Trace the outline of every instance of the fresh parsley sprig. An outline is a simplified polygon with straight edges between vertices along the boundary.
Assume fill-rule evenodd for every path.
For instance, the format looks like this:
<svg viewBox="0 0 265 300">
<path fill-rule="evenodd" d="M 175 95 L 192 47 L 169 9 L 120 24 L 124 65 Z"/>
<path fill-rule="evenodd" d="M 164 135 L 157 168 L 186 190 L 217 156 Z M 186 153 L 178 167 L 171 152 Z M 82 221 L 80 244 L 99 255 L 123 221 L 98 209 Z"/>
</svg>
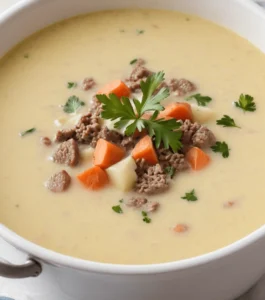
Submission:
<svg viewBox="0 0 265 300">
<path fill-rule="evenodd" d="M 256 105 L 252 96 L 245 94 L 241 94 L 238 101 L 236 102 L 235 103 L 236 107 L 240 108 L 244 111 L 254 112 L 256 109 Z"/>
<path fill-rule="evenodd" d="M 190 96 L 184 99 L 188 101 L 189 101 L 193 99 L 195 99 L 196 100 L 198 105 L 201 106 L 205 106 L 210 102 L 212 101 L 212 98 L 208 96 L 203 96 L 200 94 L 194 94 Z"/>
<path fill-rule="evenodd" d="M 190 191 L 192 192 L 188 192 L 184 194 L 186 195 L 180 198 L 183 199 L 184 199 L 188 201 L 197 201 L 198 199 L 195 193 L 195 192 L 194 188 L 193 190 Z"/>
<path fill-rule="evenodd" d="M 158 149 L 162 141 L 165 148 L 171 147 L 174 152 L 178 151 L 182 146 L 180 140 L 182 133 L 175 130 L 180 128 L 181 124 L 175 119 L 171 119 L 167 120 L 163 119 L 157 119 L 160 110 L 161 112 L 165 108 L 161 105 L 161 101 L 169 96 L 169 89 L 164 87 L 157 91 L 158 88 L 164 80 L 164 72 L 159 72 L 149 76 L 146 80 L 141 82 L 142 98 L 140 102 L 138 99 L 130 99 L 126 97 L 118 98 L 115 94 L 105 95 L 97 95 L 97 99 L 102 103 L 102 109 L 101 118 L 108 119 L 115 121 L 114 126 L 119 129 L 125 128 L 125 134 L 129 136 L 133 134 L 137 129 L 140 133 L 143 129 L 147 129 L 150 136 L 155 138 L 155 144 Z M 152 111 L 153 115 L 148 119 L 143 118 L 144 113 Z"/>
<path fill-rule="evenodd" d="M 234 120 L 234 119 L 227 115 L 224 115 L 221 119 L 217 120 L 216 123 L 218 125 L 222 125 L 224 127 L 231 127 L 242 128 L 237 125 L 236 124 Z"/>
<path fill-rule="evenodd" d="M 226 142 L 223 142 L 217 141 L 215 145 L 210 148 L 215 152 L 218 152 L 222 154 L 223 158 L 228 158 L 230 153 L 229 152 L 230 150 Z"/>
<path fill-rule="evenodd" d="M 85 105 L 85 103 L 78 98 L 79 97 L 72 95 L 74 96 L 69 97 L 66 103 L 63 107 L 64 112 L 69 113 L 73 113 L 77 111 L 80 107 Z"/>
</svg>

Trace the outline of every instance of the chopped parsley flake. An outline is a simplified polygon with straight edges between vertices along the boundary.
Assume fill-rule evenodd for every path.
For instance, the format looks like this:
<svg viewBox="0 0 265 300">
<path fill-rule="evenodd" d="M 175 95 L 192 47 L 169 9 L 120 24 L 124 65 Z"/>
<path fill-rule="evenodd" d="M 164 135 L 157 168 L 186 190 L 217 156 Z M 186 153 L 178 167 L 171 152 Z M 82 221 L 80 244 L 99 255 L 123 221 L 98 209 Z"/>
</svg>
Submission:
<svg viewBox="0 0 265 300">
<path fill-rule="evenodd" d="M 137 35 L 139 35 L 144 34 L 144 32 L 146 31 L 137 29 L 136 31 Z"/>
<path fill-rule="evenodd" d="M 203 96 L 200 94 L 194 94 L 186 98 L 187 101 L 194 99 L 196 100 L 198 105 L 201 106 L 205 106 L 210 102 L 212 101 L 212 98 L 208 96 Z"/>
<path fill-rule="evenodd" d="M 235 127 L 239 128 L 241 127 L 237 126 L 234 120 L 234 119 L 227 115 L 224 115 L 221 119 L 216 121 L 217 126 L 218 125 L 222 125 L 224 127 Z"/>
<path fill-rule="evenodd" d="M 120 205 L 115 205 L 117 206 L 113 206 L 112 209 L 113 211 L 119 214 L 122 214 L 123 212 L 123 211 Z"/>
<path fill-rule="evenodd" d="M 132 65 L 136 63 L 138 59 L 134 58 L 136 59 L 131 60 L 130 63 Z"/>
<path fill-rule="evenodd" d="M 122 199 L 118 201 L 121 203 L 123 203 L 123 199 Z"/>
<path fill-rule="evenodd" d="M 27 52 L 25 55 L 24 53 L 24 58 L 27 58 L 25 59 L 29 58 L 29 54 Z"/>
<path fill-rule="evenodd" d="M 151 223 L 151 218 L 149 218 L 147 212 L 143 211 L 142 212 L 142 216 L 145 217 L 141 220 L 143 220 L 143 222 L 147 223 Z"/>
<path fill-rule="evenodd" d="M 170 166 L 169 166 L 164 169 L 164 170 L 166 174 L 168 174 L 171 179 L 174 177 L 176 170 L 174 167 Z"/>
<path fill-rule="evenodd" d="M 18 134 L 22 137 L 23 137 L 28 134 L 32 133 L 36 131 L 36 128 L 30 128 L 30 129 L 23 131 Z"/>
<path fill-rule="evenodd" d="M 67 85 L 68 90 L 69 89 L 74 88 L 78 85 L 77 84 L 76 82 L 68 82 Z"/>
<path fill-rule="evenodd" d="M 63 107 L 64 112 L 69 113 L 73 113 L 77 111 L 80 107 L 85 105 L 85 103 L 78 98 L 79 97 L 72 95 L 74 96 L 69 97 L 66 103 Z"/>
<path fill-rule="evenodd" d="M 197 201 L 198 199 L 196 195 L 195 196 L 195 191 L 194 189 L 190 192 L 185 193 L 185 196 L 181 197 L 181 199 L 184 199 L 188 201 Z"/>
<path fill-rule="evenodd" d="M 224 142 L 217 141 L 215 145 L 210 148 L 215 152 L 218 152 L 222 154 L 223 158 L 228 158 L 229 156 L 229 152 L 230 150 L 227 144 Z"/>
</svg>

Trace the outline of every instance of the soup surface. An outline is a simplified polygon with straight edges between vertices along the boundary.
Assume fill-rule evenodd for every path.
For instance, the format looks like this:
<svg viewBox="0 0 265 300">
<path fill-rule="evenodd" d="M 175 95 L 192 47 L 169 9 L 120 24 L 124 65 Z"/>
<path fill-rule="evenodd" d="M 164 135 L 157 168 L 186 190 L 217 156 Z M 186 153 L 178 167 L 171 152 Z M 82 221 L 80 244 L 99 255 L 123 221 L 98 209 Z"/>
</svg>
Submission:
<svg viewBox="0 0 265 300">
<path fill-rule="evenodd" d="M 126 264 L 141 264 L 158 263 L 186 258 L 206 253 L 227 245 L 243 237 L 264 224 L 264 180 L 265 160 L 262 153 L 265 139 L 265 83 L 265 56 L 247 41 L 227 30 L 200 18 L 175 12 L 150 10 L 119 10 L 95 13 L 77 17 L 51 26 L 25 40 L 0 61 L 0 97 L 1 101 L 0 122 L 1 147 L 0 152 L 0 221 L 20 235 L 40 245 L 67 255 L 96 261 Z M 214 153 L 210 148 L 206 151 L 211 158 L 210 164 L 201 171 L 185 171 L 176 175 L 168 191 L 147 198 L 160 203 L 159 209 L 150 215 L 151 223 L 142 222 L 141 210 L 132 209 L 122 204 L 123 214 L 115 213 L 111 208 L 119 204 L 119 200 L 128 198 L 129 194 L 121 191 L 110 184 L 99 191 L 91 191 L 80 184 L 75 176 L 92 165 L 92 160 L 72 168 L 54 163 L 49 159 L 57 145 L 46 147 L 40 144 L 40 138 L 44 136 L 53 137 L 63 122 L 67 126 L 66 116 L 61 107 L 71 95 L 77 95 L 85 104 L 77 113 L 87 113 L 92 97 L 99 88 L 113 79 L 125 79 L 131 71 L 130 61 L 135 58 L 144 58 L 149 68 L 155 71 L 165 70 L 166 78 L 186 78 L 197 84 L 197 92 L 212 98 L 208 105 L 214 116 L 206 124 L 214 133 L 218 141 L 226 141 L 230 149 L 230 156 L 224 159 L 220 153 Z M 52 193 L 43 184 L 52 174 L 63 169 L 73 176 L 70 188 L 62 193 Z M 238 100 L 240 94 L 250 94 L 258 107 L 255 112 L 246 112 L 232 104 Z M 86 92 L 77 87 L 67 88 L 67 82 L 80 82 L 86 77 L 94 77 L 97 86 Z M 215 121 L 225 115 L 232 117 L 240 128 L 218 126 Z M 188 201 L 180 197 L 195 189 L 198 201 Z M 184 234 L 173 231 L 176 224 L 186 224 L 188 229 Z M 36 126 L 36 131 L 23 137 L 18 136 L 20 131 Z M 183 97 L 171 96 L 169 101 L 185 101 Z"/>
</svg>

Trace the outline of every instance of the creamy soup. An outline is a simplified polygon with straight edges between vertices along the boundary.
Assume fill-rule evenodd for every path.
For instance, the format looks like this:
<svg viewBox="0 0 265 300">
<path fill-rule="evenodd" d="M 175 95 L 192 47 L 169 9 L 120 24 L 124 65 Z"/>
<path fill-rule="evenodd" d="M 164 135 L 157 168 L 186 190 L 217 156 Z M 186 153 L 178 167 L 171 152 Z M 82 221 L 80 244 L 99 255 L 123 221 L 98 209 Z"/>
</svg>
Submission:
<svg viewBox="0 0 265 300">
<path fill-rule="evenodd" d="M 0 152 L 0 221 L 18 234 L 43 247 L 72 256 L 95 261 L 124 264 L 146 264 L 173 261 L 206 253 L 227 245 L 245 236 L 264 224 L 264 179 L 265 161 L 263 155 L 265 135 L 265 83 L 265 56 L 247 41 L 227 30 L 200 18 L 175 12 L 154 10 L 119 10 L 94 13 L 77 17 L 51 26 L 35 34 L 21 43 L 0 61 L 0 97 L 1 101 L 0 122 L 1 147 Z M 85 187 L 75 176 L 93 166 L 92 152 L 84 145 L 79 146 L 83 158 L 76 167 L 65 166 L 54 162 L 50 158 L 59 146 L 53 140 L 57 130 L 73 127 L 79 116 L 88 112 L 93 95 L 106 84 L 115 79 L 126 80 L 139 57 L 146 61 L 145 67 L 155 72 L 163 70 L 167 80 L 185 78 L 195 84 L 198 89 L 184 96 L 173 93 L 162 103 L 177 102 L 191 103 L 196 122 L 196 110 L 202 110 L 194 98 L 186 102 L 186 97 L 192 94 L 200 94 L 211 98 L 202 114 L 204 123 L 214 134 L 217 140 L 228 145 L 229 157 L 224 158 L 220 152 L 215 152 L 209 147 L 202 151 L 211 158 L 206 167 L 198 171 L 190 169 L 176 174 L 168 190 L 154 195 L 142 195 L 150 201 L 161 204 L 155 212 L 147 213 L 143 210 L 126 206 L 126 201 L 135 194 L 131 191 L 125 192 L 111 183 L 96 191 Z M 60 193 L 54 193 L 44 186 L 50 176 L 64 169 L 71 177 L 71 183 L 68 189 Z M 72 94 L 84 102 L 75 115 L 65 113 L 62 106 Z M 256 111 L 245 111 L 234 104 L 241 94 L 253 96 L 256 107 Z M 230 116 L 239 127 L 224 127 L 216 124 L 216 120 L 221 120 L 224 114 Z M 96 84 L 86 91 L 82 90 L 82 79 L 92 77 Z M 47 146 L 40 142 L 41 136 L 52 139 L 52 144 Z M 18 133 L 31 128 L 37 129 L 21 137 Z M 189 195 L 193 190 L 197 201 L 188 201 Z M 126 177 L 125 171 L 119 175 Z"/>
</svg>

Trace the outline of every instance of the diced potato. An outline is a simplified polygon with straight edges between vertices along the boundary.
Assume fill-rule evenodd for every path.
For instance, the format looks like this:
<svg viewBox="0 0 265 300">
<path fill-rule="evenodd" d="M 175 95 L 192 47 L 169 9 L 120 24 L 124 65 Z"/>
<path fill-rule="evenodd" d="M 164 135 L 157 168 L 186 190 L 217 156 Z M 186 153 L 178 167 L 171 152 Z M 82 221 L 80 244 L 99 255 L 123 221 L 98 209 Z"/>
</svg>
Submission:
<svg viewBox="0 0 265 300">
<path fill-rule="evenodd" d="M 110 180 L 112 184 L 116 186 L 119 189 L 123 191 L 128 191 L 132 189 L 136 183 L 137 177 L 135 170 L 136 168 L 136 164 L 134 160 L 131 156 L 130 156 L 115 164 L 113 165 L 107 169 L 106 170 Z"/>
<path fill-rule="evenodd" d="M 191 106 L 193 115 L 194 117 L 194 121 L 196 121 L 199 123 L 205 123 L 208 121 L 210 121 L 216 118 L 216 116 L 215 112 L 211 109 L 207 107 L 200 106 L 193 104 Z"/>
<path fill-rule="evenodd" d="M 84 161 L 92 161 L 94 152 L 94 149 L 92 147 L 88 147 L 86 148 L 81 150 L 80 153 L 81 159 Z"/>
</svg>

